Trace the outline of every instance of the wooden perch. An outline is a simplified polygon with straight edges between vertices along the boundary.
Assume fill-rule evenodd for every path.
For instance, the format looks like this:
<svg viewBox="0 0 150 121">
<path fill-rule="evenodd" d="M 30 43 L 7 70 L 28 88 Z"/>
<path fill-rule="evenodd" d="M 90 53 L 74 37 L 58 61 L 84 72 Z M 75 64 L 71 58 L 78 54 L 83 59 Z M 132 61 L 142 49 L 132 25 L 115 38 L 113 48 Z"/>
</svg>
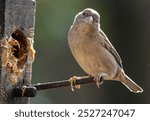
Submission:
<svg viewBox="0 0 150 121">
<path fill-rule="evenodd" d="M 38 90 L 42 90 L 56 88 L 68 86 L 70 86 L 70 84 L 69 80 L 64 80 L 60 81 L 50 82 L 45 83 L 41 83 L 28 85 L 17 87 L 14 89 L 14 96 L 19 97 L 35 97 L 37 93 Z M 73 85 L 85 84 L 90 83 L 95 83 L 94 77 L 85 76 L 83 77 L 79 77 Z"/>
<path fill-rule="evenodd" d="M 37 91 L 42 90 L 56 88 L 68 86 L 70 86 L 70 84 L 69 80 L 61 80 L 63 81 L 58 81 L 43 83 L 33 84 L 21 86 L 15 88 L 14 91 L 14 96 L 19 97 L 35 97 L 37 93 Z M 78 77 L 80 78 L 75 81 L 77 82 L 72 85 L 77 85 L 82 84 L 91 83 L 95 82 L 94 77 L 85 76 L 83 77 Z"/>
<path fill-rule="evenodd" d="M 36 90 L 41 90 L 48 89 L 57 88 L 61 87 L 70 86 L 70 84 L 69 80 L 64 80 L 60 81 L 50 82 L 45 83 L 33 84 L 34 87 L 38 89 Z M 78 77 L 80 78 L 76 80 L 75 84 L 72 85 L 76 85 L 90 83 L 96 82 L 92 79 L 95 79 L 93 77 L 85 76 L 83 77 Z"/>
<path fill-rule="evenodd" d="M 33 37 L 34 35 L 35 3 L 35 0 L 0 0 L 0 103 L 28 103 L 30 99 L 26 97 L 22 98 L 17 97 L 17 99 L 13 94 L 13 89 L 17 87 L 23 85 L 29 84 L 31 83 L 32 71 L 32 63 L 34 60 Z"/>
</svg>

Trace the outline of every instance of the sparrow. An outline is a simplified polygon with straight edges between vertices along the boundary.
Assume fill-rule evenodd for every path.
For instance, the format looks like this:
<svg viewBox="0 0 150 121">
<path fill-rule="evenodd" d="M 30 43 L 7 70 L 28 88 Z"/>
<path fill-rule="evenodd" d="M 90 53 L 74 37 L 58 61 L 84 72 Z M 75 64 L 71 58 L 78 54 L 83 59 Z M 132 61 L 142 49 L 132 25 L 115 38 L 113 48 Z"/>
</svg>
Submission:
<svg viewBox="0 0 150 121">
<path fill-rule="evenodd" d="M 142 93 L 143 91 L 144 90 L 131 79 L 126 75 L 123 68 L 122 61 L 118 53 L 102 30 L 100 26 L 100 16 L 98 12 L 90 8 L 86 8 L 75 16 L 74 21 L 68 33 L 68 43 L 73 56 L 82 69 L 90 76 L 94 77 L 95 80 L 98 87 L 102 84 L 103 80 L 114 80 L 120 82 L 126 86 L 131 92 L 138 93 Z M 74 81 L 76 79 L 72 78 L 73 82 Z"/>
</svg>

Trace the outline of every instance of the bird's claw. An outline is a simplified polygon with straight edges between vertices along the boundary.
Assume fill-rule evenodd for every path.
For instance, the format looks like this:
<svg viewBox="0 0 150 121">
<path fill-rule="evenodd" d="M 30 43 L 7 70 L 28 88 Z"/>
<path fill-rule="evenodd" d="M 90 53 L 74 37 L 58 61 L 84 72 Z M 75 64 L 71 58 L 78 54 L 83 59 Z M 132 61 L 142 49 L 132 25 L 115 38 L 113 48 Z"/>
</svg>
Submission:
<svg viewBox="0 0 150 121">
<path fill-rule="evenodd" d="M 74 76 L 69 79 L 71 90 L 74 91 L 74 85 L 76 89 L 80 89 L 80 85 L 78 84 L 76 84 L 76 80 L 80 79 L 81 77 Z"/>
<path fill-rule="evenodd" d="M 104 73 L 96 75 L 94 79 L 96 82 L 97 87 L 100 88 L 100 85 L 102 85 L 104 81 L 104 78 L 107 78 L 108 74 Z"/>
<path fill-rule="evenodd" d="M 93 79 L 96 81 L 96 85 L 99 89 L 101 84 L 102 85 L 104 80 L 103 76 L 97 76 Z"/>
</svg>

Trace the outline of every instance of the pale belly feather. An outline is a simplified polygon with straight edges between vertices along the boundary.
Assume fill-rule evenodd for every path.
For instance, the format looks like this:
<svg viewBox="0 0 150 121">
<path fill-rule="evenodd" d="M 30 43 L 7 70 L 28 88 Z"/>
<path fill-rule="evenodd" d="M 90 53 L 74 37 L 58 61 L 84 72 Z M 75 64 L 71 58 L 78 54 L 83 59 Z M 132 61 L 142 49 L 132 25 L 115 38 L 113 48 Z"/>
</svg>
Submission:
<svg viewBox="0 0 150 121">
<path fill-rule="evenodd" d="M 103 47 L 102 46 L 100 43 L 96 42 L 93 43 L 92 41 L 78 41 L 78 44 L 77 42 L 76 47 L 72 47 L 72 52 L 75 58 L 78 63 L 87 74 L 94 76 L 101 73 L 105 73 L 109 75 L 109 79 L 111 79 L 115 76 L 119 66 L 118 65 L 115 59 L 112 54 Z M 94 55 L 93 53 L 94 51 Z"/>
</svg>

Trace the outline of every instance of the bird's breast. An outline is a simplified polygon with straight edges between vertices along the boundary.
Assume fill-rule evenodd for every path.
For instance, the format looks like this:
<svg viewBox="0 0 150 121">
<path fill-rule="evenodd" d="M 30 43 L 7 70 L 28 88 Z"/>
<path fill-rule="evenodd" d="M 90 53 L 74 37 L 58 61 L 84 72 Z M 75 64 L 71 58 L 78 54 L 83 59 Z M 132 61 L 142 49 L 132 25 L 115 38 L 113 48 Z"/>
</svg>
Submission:
<svg viewBox="0 0 150 121">
<path fill-rule="evenodd" d="M 103 73 L 105 73 L 105 71 L 108 75 L 108 71 L 110 76 L 114 76 L 117 70 L 116 71 L 116 66 L 118 66 L 114 58 L 109 51 L 106 50 L 100 43 L 101 40 L 97 41 L 96 38 L 90 35 L 84 36 L 79 36 L 78 34 L 78 36 L 71 38 L 70 37 L 69 44 L 70 48 L 73 55 L 78 63 L 85 72 L 90 75 L 94 76 L 102 72 Z"/>
</svg>

